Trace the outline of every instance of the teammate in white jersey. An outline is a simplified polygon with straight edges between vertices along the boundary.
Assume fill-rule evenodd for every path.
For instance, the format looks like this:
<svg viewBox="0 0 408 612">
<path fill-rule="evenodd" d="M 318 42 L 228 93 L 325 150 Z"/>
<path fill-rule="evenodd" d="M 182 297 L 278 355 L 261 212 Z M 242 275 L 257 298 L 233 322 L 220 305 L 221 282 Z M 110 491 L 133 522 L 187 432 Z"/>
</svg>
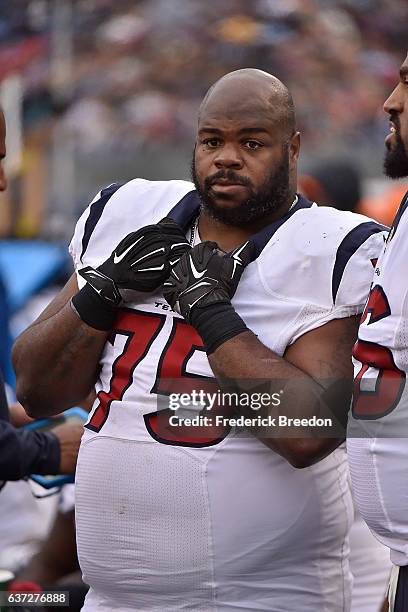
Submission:
<svg viewBox="0 0 408 612">
<path fill-rule="evenodd" d="M 201 104 L 193 167 L 194 184 L 183 181 L 152 182 L 138 179 L 102 190 L 79 220 L 70 248 L 77 272 L 56 300 L 18 340 L 14 354 L 19 396 L 32 416 L 53 413 L 85 396 L 95 384 L 97 396 L 82 443 L 77 472 L 76 510 L 78 551 L 85 582 L 91 584 L 84 610 L 156 612 L 196 611 L 348 612 L 351 586 L 348 564 L 348 535 L 352 511 L 342 432 L 328 427 L 321 436 L 312 421 L 335 412 L 341 422 L 347 413 L 352 377 L 350 356 L 357 329 L 357 316 L 363 310 L 374 262 L 383 244 L 383 228 L 365 217 L 315 205 L 296 194 L 296 168 L 300 144 L 291 96 L 281 81 L 259 70 L 241 70 L 225 76 L 213 86 Z M 224 392 L 226 379 L 240 394 L 260 380 L 269 381 L 270 401 L 253 411 L 240 401 L 233 417 L 294 418 L 310 420 L 310 426 L 281 429 L 286 435 L 272 436 L 277 428 L 210 423 L 191 427 L 171 422 L 168 398 L 200 391 L 217 395 L 218 384 Z M 222 417 L 222 405 L 209 412 L 189 403 L 187 415 Z"/>
<path fill-rule="evenodd" d="M 391 560 L 395 565 L 391 578 L 389 594 L 390 610 L 401 612 L 408 610 L 408 429 L 408 401 L 406 385 L 406 375 L 408 371 L 408 280 L 405 273 L 408 256 L 408 192 L 401 203 L 382 253 L 376 265 L 370 294 L 363 314 L 353 355 L 355 367 L 355 384 L 348 436 L 348 453 L 355 497 L 361 513 L 374 534 L 391 549 Z M 400 68 L 400 81 L 383 106 L 390 119 L 390 133 L 386 139 L 385 173 L 392 178 L 408 177 L 408 56 Z"/>
</svg>

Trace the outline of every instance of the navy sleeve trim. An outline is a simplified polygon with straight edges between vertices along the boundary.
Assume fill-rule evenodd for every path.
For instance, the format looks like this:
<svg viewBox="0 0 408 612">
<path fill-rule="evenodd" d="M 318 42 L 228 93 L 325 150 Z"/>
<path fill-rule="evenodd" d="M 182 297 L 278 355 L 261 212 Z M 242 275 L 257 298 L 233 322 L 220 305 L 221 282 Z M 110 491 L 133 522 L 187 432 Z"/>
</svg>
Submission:
<svg viewBox="0 0 408 612">
<path fill-rule="evenodd" d="M 117 190 L 125 184 L 123 183 L 114 183 L 101 191 L 100 198 L 91 204 L 89 214 L 85 224 L 84 233 L 82 240 L 82 250 L 80 258 L 82 260 L 87 248 L 92 234 L 99 220 L 108 201 Z"/>
<path fill-rule="evenodd" d="M 333 304 L 335 303 L 338 291 L 347 263 L 353 255 L 370 236 L 377 233 L 388 230 L 388 228 L 384 226 L 371 221 L 360 224 L 352 229 L 344 238 L 338 247 L 332 277 L 332 292 Z"/>
</svg>

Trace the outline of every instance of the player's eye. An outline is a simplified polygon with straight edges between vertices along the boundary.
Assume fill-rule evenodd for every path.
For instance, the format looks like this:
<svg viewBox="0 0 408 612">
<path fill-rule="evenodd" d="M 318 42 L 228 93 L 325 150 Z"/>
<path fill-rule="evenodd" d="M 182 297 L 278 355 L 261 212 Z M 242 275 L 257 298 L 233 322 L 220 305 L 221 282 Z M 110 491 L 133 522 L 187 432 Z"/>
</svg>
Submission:
<svg viewBox="0 0 408 612">
<path fill-rule="evenodd" d="M 262 147 L 263 146 L 260 142 L 253 140 L 249 140 L 245 142 L 245 146 L 249 149 L 252 150 L 256 150 Z"/>
<path fill-rule="evenodd" d="M 209 138 L 202 140 L 202 142 L 203 145 L 208 147 L 209 148 L 215 148 L 220 145 L 220 140 L 216 138 Z"/>
</svg>

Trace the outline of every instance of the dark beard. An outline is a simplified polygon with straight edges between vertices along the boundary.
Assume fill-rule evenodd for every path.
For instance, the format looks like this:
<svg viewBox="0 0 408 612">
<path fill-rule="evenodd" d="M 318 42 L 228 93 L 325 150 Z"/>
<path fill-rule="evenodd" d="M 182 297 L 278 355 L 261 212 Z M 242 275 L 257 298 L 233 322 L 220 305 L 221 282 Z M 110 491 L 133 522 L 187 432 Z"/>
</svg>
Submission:
<svg viewBox="0 0 408 612">
<path fill-rule="evenodd" d="M 289 167 L 288 146 L 284 146 L 282 160 L 275 170 L 271 172 L 265 181 L 258 189 L 254 188 L 249 178 L 236 175 L 233 171 L 220 171 L 206 178 L 203 187 L 199 182 L 196 171 L 194 153 L 191 166 L 191 176 L 202 203 L 204 209 L 211 218 L 230 226 L 241 227 L 265 217 L 287 205 L 290 198 L 289 177 Z M 224 207 L 216 205 L 210 192 L 211 184 L 219 178 L 224 178 L 232 182 L 236 182 L 245 185 L 250 191 L 250 198 L 233 207 Z"/>
<path fill-rule="evenodd" d="M 394 122 L 397 123 L 396 144 L 394 148 L 387 147 L 384 160 L 384 172 L 388 177 L 393 179 L 402 178 L 408 176 L 408 156 L 406 151 L 398 129 L 399 123 L 398 124 L 394 118 Z"/>
</svg>

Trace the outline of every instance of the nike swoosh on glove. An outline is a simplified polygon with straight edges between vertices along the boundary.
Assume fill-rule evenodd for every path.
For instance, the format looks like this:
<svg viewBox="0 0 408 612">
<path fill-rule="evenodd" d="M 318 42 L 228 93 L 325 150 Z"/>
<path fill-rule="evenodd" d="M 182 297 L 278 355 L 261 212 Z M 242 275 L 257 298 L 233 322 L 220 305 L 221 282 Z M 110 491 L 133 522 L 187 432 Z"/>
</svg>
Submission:
<svg viewBox="0 0 408 612">
<path fill-rule="evenodd" d="M 231 300 L 236 290 L 243 271 L 250 262 L 253 250 L 253 244 L 248 241 L 228 254 L 220 250 L 215 242 L 202 242 L 184 255 L 173 269 L 168 279 L 163 286 L 163 294 L 168 303 L 184 317 L 186 321 L 196 328 L 203 340 L 208 354 L 212 352 L 222 343 L 247 329 L 245 324 L 236 312 L 231 304 Z"/>
<path fill-rule="evenodd" d="M 129 234 L 121 241 L 108 259 L 95 270 L 91 266 L 79 270 L 79 274 L 99 293 L 101 279 L 105 278 L 113 282 L 116 291 L 108 292 L 103 297 L 117 305 L 120 301 L 119 289 L 130 289 L 143 292 L 152 292 L 161 286 L 170 273 L 171 269 L 190 246 L 183 232 L 177 223 L 171 219 L 166 218 L 154 225 L 149 225 Z"/>
<path fill-rule="evenodd" d="M 87 281 L 87 285 L 73 298 L 72 304 L 82 320 L 96 329 L 108 329 L 108 321 L 100 323 L 105 327 L 97 327 L 98 314 L 93 314 L 91 309 L 98 310 L 102 303 L 107 309 L 116 309 L 123 300 L 127 290 L 145 293 L 152 292 L 159 288 L 168 277 L 172 268 L 179 260 L 182 255 L 191 248 L 180 226 L 170 218 L 164 218 L 159 223 L 146 226 L 127 235 L 118 245 L 107 260 L 96 268 L 86 267 L 77 272 Z M 86 299 L 80 296 L 86 293 Z M 93 297 L 90 290 L 94 293 Z"/>
</svg>

